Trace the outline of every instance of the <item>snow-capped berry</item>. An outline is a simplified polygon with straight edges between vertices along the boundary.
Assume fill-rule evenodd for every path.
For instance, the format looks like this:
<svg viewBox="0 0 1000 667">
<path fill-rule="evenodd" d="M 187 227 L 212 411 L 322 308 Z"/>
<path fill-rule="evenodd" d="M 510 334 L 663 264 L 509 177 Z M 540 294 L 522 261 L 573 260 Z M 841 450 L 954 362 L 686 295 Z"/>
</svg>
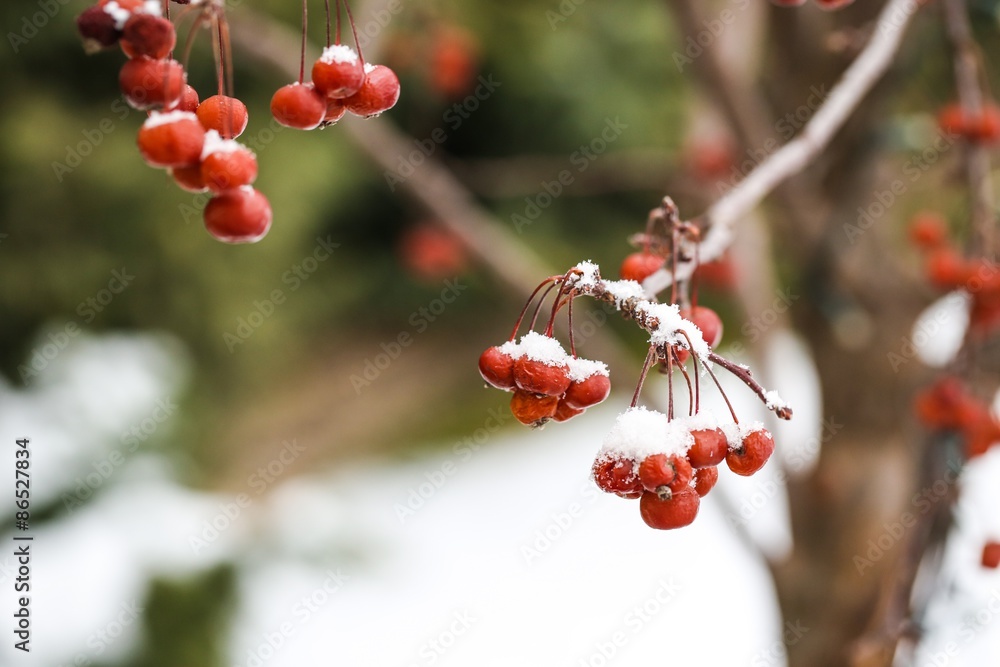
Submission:
<svg viewBox="0 0 1000 667">
<path fill-rule="evenodd" d="M 168 110 L 173 111 L 175 110 L 196 113 L 199 106 L 199 96 L 196 90 L 188 84 L 185 84 L 181 96 L 173 105 L 168 107 Z"/>
<path fill-rule="evenodd" d="M 323 121 L 327 110 L 327 100 L 310 84 L 294 83 L 285 86 L 277 90 L 272 98 L 270 106 L 274 118 L 282 125 L 295 129 L 309 130 L 317 128 Z"/>
<path fill-rule="evenodd" d="M 367 117 L 375 116 L 392 108 L 398 101 L 400 94 L 400 84 L 394 72 L 386 66 L 367 63 L 364 67 L 366 78 L 360 89 L 352 95 L 344 99 L 344 103 L 348 111 L 358 116 Z"/>
<path fill-rule="evenodd" d="M 340 44 L 327 47 L 312 68 L 312 80 L 317 91 L 328 97 L 340 99 L 346 98 L 358 92 L 361 88 L 366 78 L 365 67 L 357 53 L 349 46 Z"/>
<path fill-rule="evenodd" d="M 191 166 L 174 168 L 170 169 L 170 173 L 177 185 L 184 190 L 191 192 L 198 193 L 208 191 L 201 173 L 201 164 L 196 164 Z"/>
<path fill-rule="evenodd" d="M 694 443 L 687 453 L 688 458 L 693 468 L 699 469 L 716 466 L 725 460 L 728 450 L 728 443 L 725 435 L 721 430 L 717 429 L 705 429 L 692 431 L 691 434 L 694 438 Z"/>
<path fill-rule="evenodd" d="M 215 130 L 224 139 L 234 139 L 244 133 L 248 123 L 248 111 L 244 103 L 238 99 L 223 95 L 214 95 L 204 100 L 198 107 L 196 113 L 199 119 L 206 130 Z"/>
<path fill-rule="evenodd" d="M 144 122 L 138 134 L 137 141 L 140 153 L 147 163 L 155 167 L 184 167 L 194 165 L 200 162 L 205 139 L 205 132 L 195 115 L 188 112 L 175 111 L 163 113 L 154 113 Z"/>
<path fill-rule="evenodd" d="M 627 256 L 623 262 L 620 269 L 620 275 L 622 280 L 634 280 L 641 283 L 647 278 L 662 267 L 665 262 L 664 258 L 649 252 L 644 251 L 633 253 Z"/>
<path fill-rule="evenodd" d="M 146 13 L 134 13 L 125 24 L 120 42 L 123 51 L 131 58 L 145 56 L 156 59 L 166 58 L 173 50 L 176 44 L 176 31 L 171 21 L 162 17 Z"/>
<path fill-rule="evenodd" d="M 516 385 L 522 390 L 538 394 L 557 397 L 563 395 L 569 387 L 571 383 L 568 373 L 568 368 L 565 364 L 555 365 L 550 365 L 543 361 L 535 360 L 523 355 L 514 361 L 514 377 Z"/>
<path fill-rule="evenodd" d="M 146 0 L 99 0 L 97 6 L 105 9 L 105 10 L 120 16 L 119 20 L 123 28 L 128 17 L 134 12 L 142 12 L 145 10 Z"/>
<path fill-rule="evenodd" d="M 504 352 L 497 346 L 493 346 L 484 351 L 479 358 L 479 366 L 480 374 L 487 383 L 496 388 L 506 390 L 511 390 L 515 388 L 514 371 L 514 359 L 508 354 Z"/>
<path fill-rule="evenodd" d="M 206 186 L 213 192 L 220 193 L 226 190 L 252 184 L 256 180 L 258 169 L 257 159 L 253 152 L 243 146 L 230 141 L 224 141 L 206 149 L 201 168 L 202 175 Z"/>
<path fill-rule="evenodd" d="M 87 53 L 92 53 L 112 46 L 118 42 L 122 33 L 115 18 L 101 6 L 92 6 L 87 9 L 76 18 L 77 31 L 83 40 L 84 48 Z"/>
<path fill-rule="evenodd" d="M 609 377 L 600 373 L 596 373 L 580 381 L 571 381 L 563 399 L 571 408 L 584 409 L 603 402 L 609 395 L 611 386 Z"/>
<path fill-rule="evenodd" d="M 642 492 L 642 485 L 638 475 L 634 461 L 627 459 L 598 458 L 595 462 L 592 470 L 595 482 L 603 491 L 625 497 Z"/>
<path fill-rule="evenodd" d="M 559 422 L 563 422 L 568 420 L 585 412 L 585 409 L 581 409 L 570 407 L 564 400 L 560 400 L 553 418 L 554 421 Z"/>
<path fill-rule="evenodd" d="M 730 449 L 726 456 L 726 461 L 731 471 L 742 476 L 750 476 L 760 470 L 767 462 L 774 450 L 774 442 L 772 436 L 767 430 L 762 429 L 749 432 L 743 439 L 738 449 Z"/>
<path fill-rule="evenodd" d="M 994 541 L 989 541 L 984 545 L 981 560 L 982 567 L 993 569 L 1000 567 L 1000 542 Z"/>
<path fill-rule="evenodd" d="M 673 482 L 675 475 L 675 471 L 666 454 L 657 454 L 646 457 L 639 465 L 638 474 L 643 487 L 647 491 L 654 492 L 660 487 L 669 485 Z"/>
<path fill-rule="evenodd" d="M 697 306 L 692 309 L 685 309 L 680 312 L 681 316 L 695 324 L 701 330 L 703 338 L 710 348 L 715 348 L 720 343 L 723 335 L 723 324 L 717 313 L 712 309 L 702 306 Z"/>
<path fill-rule="evenodd" d="M 347 111 L 345 106 L 343 100 L 330 98 L 327 103 L 327 110 L 322 123 L 322 127 L 327 127 L 336 123 L 343 118 Z"/>
<path fill-rule="evenodd" d="M 661 499 L 657 494 L 649 492 L 643 493 L 640 500 L 640 511 L 643 521 L 650 527 L 663 530 L 680 528 L 691 524 L 696 517 L 700 506 L 700 499 L 696 492 L 689 488 L 673 493 L 669 499 Z"/>
<path fill-rule="evenodd" d="M 181 64 L 174 60 L 157 60 L 143 56 L 126 61 L 119 74 L 120 88 L 128 103 L 135 109 L 169 108 L 178 102 L 185 90 L 186 74 Z"/>
<path fill-rule="evenodd" d="M 942 247 L 947 239 L 947 222 L 939 215 L 932 212 L 926 212 L 916 215 L 911 221 L 909 227 L 909 236 L 912 242 L 918 247 L 929 250 Z"/>
<path fill-rule="evenodd" d="M 267 234 L 272 221 L 272 210 L 266 197 L 248 185 L 222 193 L 212 198 L 205 207 L 204 218 L 207 231 L 218 240 L 229 243 L 250 243 L 257 242 Z"/>
<path fill-rule="evenodd" d="M 510 406 L 512 413 L 520 423 L 534 427 L 542 426 L 555 416 L 559 400 L 556 396 L 541 396 L 525 391 L 518 390 L 513 393 Z"/>
<path fill-rule="evenodd" d="M 693 477 L 694 472 L 691 463 L 686 457 L 678 455 L 671 455 L 668 458 L 670 464 L 673 468 L 675 473 L 673 481 L 668 484 L 672 492 L 676 493 L 681 491 L 688 487 Z"/>
<path fill-rule="evenodd" d="M 703 497 L 708 494 L 718 481 L 719 474 L 717 466 L 713 466 L 698 469 L 695 474 L 694 479 L 694 488 L 699 497 Z"/>
</svg>

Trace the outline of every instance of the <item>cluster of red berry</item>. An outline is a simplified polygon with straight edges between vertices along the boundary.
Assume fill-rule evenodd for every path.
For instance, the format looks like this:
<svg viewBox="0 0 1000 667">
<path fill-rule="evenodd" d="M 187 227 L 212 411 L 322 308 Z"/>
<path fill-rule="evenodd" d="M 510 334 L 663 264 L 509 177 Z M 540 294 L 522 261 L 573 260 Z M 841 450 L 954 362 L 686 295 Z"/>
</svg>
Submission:
<svg viewBox="0 0 1000 667">
<path fill-rule="evenodd" d="M 984 102 L 979 113 L 968 113 L 961 104 L 953 103 L 946 106 L 939 112 L 938 119 L 939 126 L 948 133 L 961 136 L 971 143 L 993 144 L 1000 141 L 1000 106 L 993 102 Z"/>
<path fill-rule="evenodd" d="M 827 10 L 836 10 L 852 4 L 855 0 L 815 0 L 816 4 L 821 8 Z M 772 0 L 773 4 L 780 6 L 800 6 L 805 4 L 806 0 Z"/>
<path fill-rule="evenodd" d="M 984 336 L 1000 328 L 1000 267 L 984 258 L 972 259 L 965 258 L 949 241 L 946 223 L 941 217 L 933 213 L 923 213 L 913 219 L 910 226 L 910 239 L 926 253 L 926 273 L 929 281 L 938 288 L 947 290 L 962 289 L 971 297 L 969 332 L 979 336 Z"/>
<path fill-rule="evenodd" d="M 364 62 L 358 52 L 346 44 L 334 44 L 327 47 L 312 67 L 312 82 L 299 81 L 282 87 L 273 95 L 270 106 L 274 118 L 281 124 L 294 129 L 309 130 L 328 126 L 338 121 L 348 112 L 363 117 L 374 117 L 392 108 L 398 100 L 400 93 L 400 84 L 394 72 L 388 67 Z"/>
<path fill-rule="evenodd" d="M 77 27 L 88 51 L 119 45 L 129 59 L 120 71 L 119 84 L 125 99 L 134 109 L 149 111 L 149 116 L 139 131 L 137 141 L 140 154 L 149 166 L 168 169 L 179 187 L 192 192 L 211 191 L 214 195 L 205 207 L 204 220 L 207 231 L 218 240 L 231 243 L 255 242 L 265 236 L 273 218 L 267 198 L 251 186 L 257 175 L 257 159 L 253 152 L 233 140 L 244 131 L 248 123 L 248 110 L 240 100 L 220 93 L 200 102 L 198 92 L 188 84 L 185 66 L 170 57 L 178 39 L 173 23 L 162 14 L 166 4 L 153 0 L 100 0 L 77 18 Z"/>
<path fill-rule="evenodd" d="M 550 335 L 530 331 L 517 342 L 512 340 L 500 346 L 489 347 L 479 358 L 479 368 L 482 376 L 492 387 L 513 392 L 510 405 L 513 415 L 523 424 L 539 428 L 550 420 L 563 422 L 582 413 L 588 408 L 604 401 L 610 393 L 610 381 L 606 365 L 600 362 L 583 359 L 566 353 L 559 341 Z"/>
<path fill-rule="evenodd" d="M 658 530 L 684 527 L 694 522 L 701 500 L 715 486 L 719 475 L 717 466 L 724 461 L 735 474 L 750 476 L 760 470 L 774 452 L 774 439 L 759 423 L 748 427 L 721 423 L 708 411 L 671 420 L 667 415 L 639 407 L 621 414 L 614 428 L 608 436 L 593 465 L 595 483 L 604 491 L 625 498 L 640 499 L 640 513 L 647 525 Z"/>
<path fill-rule="evenodd" d="M 967 458 L 971 459 L 983 454 L 995 445 L 1000 444 L 1000 421 L 992 414 L 989 405 L 974 395 L 971 391 L 960 379 L 950 376 L 943 376 L 916 396 L 914 407 L 917 417 L 926 426 L 931 429 L 958 433 L 963 438 Z"/>
</svg>

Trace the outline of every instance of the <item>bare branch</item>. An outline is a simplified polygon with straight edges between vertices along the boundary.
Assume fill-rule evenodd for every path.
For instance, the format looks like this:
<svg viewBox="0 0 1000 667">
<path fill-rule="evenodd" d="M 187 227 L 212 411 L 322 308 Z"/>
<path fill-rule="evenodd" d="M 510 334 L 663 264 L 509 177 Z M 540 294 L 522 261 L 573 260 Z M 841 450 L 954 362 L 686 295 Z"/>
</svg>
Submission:
<svg viewBox="0 0 1000 667">
<path fill-rule="evenodd" d="M 877 19 L 875 29 L 868 43 L 797 138 L 784 146 L 763 162 L 732 190 L 710 207 L 702 216 L 709 228 L 701 244 L 701 261 L 709 261 L 720 256 L 732 242 L 736 223 L 759 204 L 778 185 L 807 166 L 825 148 L 891 64 L 900 44 L 906 27 L 919 6 L 916 0 L 889 0 Z M 656 294 L 671 284 L 671 274 L 661 269 L 647 279 L 644 286 L 648 294 Z M 689 277 L 694 268 L 693 262 L 678 266 L 677 276 L 681 279 Z"/>
</svg>

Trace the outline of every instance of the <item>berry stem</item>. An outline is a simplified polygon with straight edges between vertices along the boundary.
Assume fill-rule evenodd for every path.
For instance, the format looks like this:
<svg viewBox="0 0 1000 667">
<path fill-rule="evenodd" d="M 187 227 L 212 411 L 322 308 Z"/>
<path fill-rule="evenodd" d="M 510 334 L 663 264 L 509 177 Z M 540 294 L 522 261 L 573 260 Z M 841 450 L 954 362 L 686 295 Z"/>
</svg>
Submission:
<svg viewBox="0 0 1000 667">
<path fill-rule="evenodd" d="M 343 0 L 344 7 L 345 7 L 349 22 L 352 32 L 359 58 L 363 67 L 365 63 L 361 46 L 358 37 L 356 27 L 349 4 L 348 0 Z"/>
<path fill-rule="evenodd" d="M 569 339 L 572 357 L 577 359 L 577 354 L 575 346 L 575 339 L 573 325 L 573 302 L 576 296 L 576 290 L 572 290 L 569 296 L 568 315 Z"/>
<path fill-rule="evenodd" d="M 672 346 L 668 351 L 676 363 L 682 374 L 686 382 L 689 396 L 689 410 L 688 417 L 695 415 L 694 404 L 694 393 L 692 390 L 692 385 L 689 375 L 678 357 L 675 349 Z"/>
<path fill-rule="evenodd" d="M 718 379 L 710 367 L 706 363 L 704 367 L 714 382 L 725 401 L 733 418 L 735 424 L 739 424 L 739 421 L 734 409 L 728 397 L 722 387 Z"/>
<path fill-rule="evenodd" d="M 674 418 L 674 403 L 673 380 L 673 361 L 672 354 L 667 354 L 667 367 L 668 389 L 668 421 L 672 421 Z"/>
<path fill-rule="evenodd" d="M 700 382 L 698 370 L 698 355 L 694 353 L 692 342 L 686 332 L 682 331 L 680 333 L 684 336 L 688 343 L 690 350 L 690 355 L 692 359 L 694 379 L 694 388 L 695 386 L 694 397 L 695 405 L 694 409 L 695 413 L 700 412 Z"/>
<path fill-rule="evenodd" d="M 298 82 L 300 84 L 304 83 L 305 66 L 307 43 L 308 7 L 307 0 L 303 0 L 302 7 L 302 36 L 300 62 L 300 66 Z"/>
<path fill-rule="evenodd" d="M 216 81 L 219 95 L 224 94 L 224 67 L 222 50 L 221 46 L 222 42 L 218 16 L 213 14 L 211 21 L 211 25 L 212 33 L 216 34 L 211 38 L 213 54 L 216 70 Z"/>
<path fill-rule="evenodd" d="M 530 330 L 534 330 L 536 325 L 538 316 L 542 306 L 549 293 L 550 293 L 557 283 L 553 282 L 542 294 L 535 308 L 530 325 Z"/>
<path fill-rule="evenodd" d="M 326 46 L 329 48 L 331 45 L 331 13 L 330 0 L 324 0 L 325 11 L 326 27 Z"/>
<path fill-rule="evenodd" d="M 655 348 L 651 346 L 648 351 L 630 406 L 632 408 L 636 407 L 641 390 L 652 363 L 655 358 Z"/>
<path fill-rule="evenodd" d="M 515 324 L 509 340 L 512 342 L 515 340 L 522 323 L 525 315 L 533 300 L 540 290 L 554 280 L 559 279 L 559 276 L 553 276 L 544 280 L 536 287 L 527 300 Z"/>
<path fill-rule="evenodd" d="M 752 373 L 748 368 L 734 363 L 712 352 L 709 356 L 710 361 L 718 364 L 738 378 L 752 390 L 753 390 L 766 406 L 768 402 L 765 393 L 764 388 L 753 378 Z M 786 420 L 790 420 L 792 416 L 792 410 L 786 406 L 775 406 L 771 408 L 780 419 Z"/>
<path fill-rule="evenodd" d="M 336 44 L 340 46 L 341 40 L 341 0 L 336 0 Z"/>
</svg>

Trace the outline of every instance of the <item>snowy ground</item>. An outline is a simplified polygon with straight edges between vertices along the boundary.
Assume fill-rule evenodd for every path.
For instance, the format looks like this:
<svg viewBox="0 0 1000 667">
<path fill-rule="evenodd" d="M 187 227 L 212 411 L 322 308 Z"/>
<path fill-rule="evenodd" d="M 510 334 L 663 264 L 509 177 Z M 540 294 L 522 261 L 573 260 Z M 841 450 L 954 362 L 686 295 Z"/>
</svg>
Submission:
<svg viewBox="0 0 1000 667">
<path fill-rule="evenodd" d="M 151 575 L 192 573 L 222 561 L 236 561 L 240 575 L 240 605 L 229 641 L 229 664 L 240 667 L 322 665 L 564 665 L 571 667 L 654 664 L 784 665 L 782 636 L 791 641 L 808 630 L 791 618 L 783 628 L 770 581 L 758 555 L 732 528 L 740 523 L 766 553 L 779 558 L 790 548 L 782 473 L 775 463 L 750 480 L 724 474 L 692 528 L 667 533 L 650 530 L 640 520 L 637 503 L 601 495 L 588 479 L 590 462 L 622 401 L 542 432 L 493 428 L 495 420 L 485 413 L 481 428 L 434 457 L 403 465 L 374 464 L 295 477 L 281 475 L 295 444 L 274 443 L 273 481 L 251 477 L 243 494 L 224 496 L 193 492 L 177 484 L 167 461 L 132 444 L 137 437 L 170 437 L 170 397 L 184 378 L 174 348 L 155 338 L 86 339 L 60 355 L 26 393 L 0 389 L 0 443 L 31 436 L 34 502 L 93 494 L 65 518 L 33 531 L 32 589 L 33 639 L 31 656 L 15 655 L 9 640 L 0 645 L 0 664 L 55 666 L 128 657 L 138 638 L 146 582 Z M 967 614 L 1000 614 L 1000 575 L 984 573 L 971 562 L 985 532 L 997 529 L 999 454 L 971 469 L 961 518 L 968 531 L 947 553 L 955 588 L 932 607 L 935 630 L 918 665 L 979 665 L 1000 652 L 1000 624 L 981 615 L 970 638 Z M 788 473 L 807 471 L 822 439 L 815 392 L 800 395 L 797 420 L 777 433 Z M 0 558 L 0 617 L 13 618 L 13 557 Z M 779 377 L 777 364 L 771 378 L 787 398 L 789 382 L 803 383 L 803 372 Z M 732 391 L 742 414 L 753 414 L 747 392 Z"/>
</svg>

